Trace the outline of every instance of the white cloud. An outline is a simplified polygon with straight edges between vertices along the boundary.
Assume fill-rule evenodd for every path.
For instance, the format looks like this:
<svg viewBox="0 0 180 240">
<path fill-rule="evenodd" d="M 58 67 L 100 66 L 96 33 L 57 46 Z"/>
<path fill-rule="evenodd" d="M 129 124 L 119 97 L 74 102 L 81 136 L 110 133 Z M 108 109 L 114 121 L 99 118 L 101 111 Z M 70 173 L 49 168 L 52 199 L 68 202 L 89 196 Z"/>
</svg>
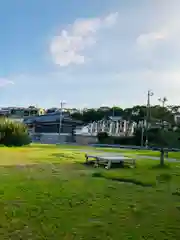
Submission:
<svg viewBox="0 0 180 240">
<path fill-rule="evenodd" d="M 151 33 L 141 34 L 142 35 L 138 36 L 137 40 L 136 40 L 138 45 L 141 47 L 150 47 L 155 44 L 166 39 L 167 35 L 165 33 L 161 32 L 149 32 Z"/>
<path fill-rule="evenodd" d="M 52 57 L 55 63 L 56 64 L 60 66 L 67 66 L 70 64 L 83 64 L 87 58 L 86 58 L 84 54 L 84 50 L 88 47 L 89 47 L 96 43 L 96 35 L 99 30 L 104 28 L 113 26 L 116 22 L 118 17 L 118 13 L 112 13 L 102 18 L 81 19 L 77 19 L 74 23 L 70 25 L 65 29 L 61 31 L 60 35 L 53 37 L 53 38 L 50 45 L 50 51 L 52 55 Z"/>
<path fill-rule="evenodd" d="M 116 13 L 112 13 L 105 17 L 104 21 L 106 22 L 104 23 L 108 25 L 106 26 L 111 26 L 115 24 L 117 22 L 119 14 L 117 11 Z"/>
<path fill-rule="evenodd" d="M 14 84 L 14 82 L 5 78 L 0 78 L 0 87 L 3 87 L 10 84 L 10 85 Z"/>
</svg>

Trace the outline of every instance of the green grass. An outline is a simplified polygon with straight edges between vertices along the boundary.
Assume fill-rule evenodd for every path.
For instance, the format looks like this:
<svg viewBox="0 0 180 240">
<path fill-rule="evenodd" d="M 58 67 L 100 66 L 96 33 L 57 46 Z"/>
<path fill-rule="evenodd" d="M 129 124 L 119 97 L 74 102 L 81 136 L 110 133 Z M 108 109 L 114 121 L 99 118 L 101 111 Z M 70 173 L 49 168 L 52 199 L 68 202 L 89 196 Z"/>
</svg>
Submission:
<svg viewBox="0 0 180 240">
<path fill-rule="evenodd" d="M 115 148 L 95 147 L 85 146 L 79 146 L 73 145 L 69 146 L 68 144 L 62 145 L 64 144 L 57 146 L 61 149 L 72 149 L 76 150 L 81 149 L 86 150 L 87 148 L 87 151 L 90 150 L 92 151 L 97 150 L 99 151 L 111 153 L 112 152 L 117 153 L 121 153 L 129 155 L 141 155 L 153 157 L 160 157 L 160 153 L 159 151 L 143 150 L 123 149 Z M 169 152 L 168 156 L 169 158 L 173 158 L 179 160 L 180 160 L 180 152 Z M 44 145 L 38 144 L 34 144 L 40 148 L 44 147 Z M 54 145 L 46 145 L 48 149 L 49 148 L 54 148 Z M 34 147 L 34 145 L 31 145 L 31 147 Z"/>
<path fill-rule="evenodd" d="M 100 150 L 106 152 L 114 152 L 119 153 L 119 152 L 128 154 L 137 155 L 151 156 L 156 157 L 160 157 L 160 153 L 159 151 L 143 150 L 134 150 L 113 148 L 104 148 L 100 147 L 102 148 L 97 148 L 95 149 Z M 180 152 L 169 152 L 168 156 L 169 158 L 180 159 Z"/>
<path fill-rule="evenodd" d="M 0 214 L 0 235 L 1 239 L 48 239 L 52 240 L 61 239 L 71 240 L 72 239 L 83 239 L 87 240 L 96 239 L 114 239 L 112 240 L 127 239 L 180 239 L 180 192 L 179 188 L 180 180 L 180 163 L 173 163 L 166 165 L 163 169 L 158 166 L 158 162 L 149 160 L 137 160 L 137 169 L 116 169 L 106 170 L 102 168 L 95 169 L 91 166 L 88 167 L 83 164 L 84 160 L 84 154 L 78 151 L 70 150 L 64 146 L 59 147 L 46 145 L 32 145 L 31 147 L 15 148 L 8 148 L 4 147 L 0 148 L 0 205 L 1 209 Z"/>
<path fill-rule="evenodd" d="M 121 153 L 129 155 L 140 155 L 156 157 L 160 157 L 160 153 L 159 151 L 143 150 L 124 149 L 114 148 L 96 147 L 86 146 L 78 146 L 74 145 L 62 144 L 57 146 L 61 149 L 72 149 L 76 150 L 80 149 L 87 150 L 85 149 L 93 151 L 96 150 L 104 152 L 112 153 L 111 152 L 117 153 Z M 180 152 L 169 152 L 168 156 L 169 158 L 173 158 L 179 160 L 180 160 Z M 35 144 L 36 148 L 37 146 L 40 148 L 44 148 L 44 145 L 39 144 Z M 49 148 L 54 148 L 54 145 L 46 145 L 48 149 Z M 31 147 L 34 147 L 34 144 L 32 144 Z"/>
</svg>

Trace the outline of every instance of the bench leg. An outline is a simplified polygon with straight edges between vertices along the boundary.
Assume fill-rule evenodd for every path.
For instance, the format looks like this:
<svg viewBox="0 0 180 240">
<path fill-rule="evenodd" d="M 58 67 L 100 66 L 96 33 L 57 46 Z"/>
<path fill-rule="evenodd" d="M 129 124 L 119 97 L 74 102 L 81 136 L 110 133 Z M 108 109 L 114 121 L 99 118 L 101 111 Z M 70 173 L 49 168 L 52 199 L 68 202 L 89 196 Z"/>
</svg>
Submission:
<svg viewBox="0 0 180 240">
<path fill-rule="evenodd" d="M 136 165 L 136 161 L 137 160 L 133 159 L 133 166 L 135 169 Z"/>
<path fill-rule="evenodd" d="M 112 164 L 112 163 L 109 159 L 107 166 L 104 168 L 109 169 L 110 169 Z"/>
<path fill-rule="evenodd" d="M 85 155 L 86 163 L 87 165 L 88 161 L 88 157 L 89 156 Z"/>
<path fill-rule="evenodd" d="M 94 167 L 99 167 L 99 159 L 97 157 L 95 161 Z"/>
</svg>

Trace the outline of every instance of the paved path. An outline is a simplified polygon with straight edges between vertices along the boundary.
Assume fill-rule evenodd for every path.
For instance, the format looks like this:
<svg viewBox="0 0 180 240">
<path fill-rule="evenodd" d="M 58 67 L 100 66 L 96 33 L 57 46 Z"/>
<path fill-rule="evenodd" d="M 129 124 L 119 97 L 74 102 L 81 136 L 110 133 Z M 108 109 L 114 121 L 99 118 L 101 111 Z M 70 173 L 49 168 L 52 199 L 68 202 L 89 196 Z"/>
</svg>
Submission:
<svg viewBox="0 0 180 240">
<path fill-rule="evenodd" d="M 89 154 L 91 153 L 99 155 L 112 156 L 112 155 L 115 156 L 121 156 L 119 155 L 135 157 L 138 159 L 147 159 L 159 161 L 160 159 L 160 157 L 150 156 L 146 155 L 130 154 L 127 153 L 127 154 L 123 152 L 121 153 L 120 151 L 119 153 L 115 152 L 105 152 L 101 150 L 85 149 L 78 149 L 68 148 L 64 150 L 76 151 L 79 151 L 85 153 L 89 153 Z M 180 160 L 179 159 L 171 158 L 165 158 L 166 161 L 171 162 L 180 162 Z"/>
</svg>

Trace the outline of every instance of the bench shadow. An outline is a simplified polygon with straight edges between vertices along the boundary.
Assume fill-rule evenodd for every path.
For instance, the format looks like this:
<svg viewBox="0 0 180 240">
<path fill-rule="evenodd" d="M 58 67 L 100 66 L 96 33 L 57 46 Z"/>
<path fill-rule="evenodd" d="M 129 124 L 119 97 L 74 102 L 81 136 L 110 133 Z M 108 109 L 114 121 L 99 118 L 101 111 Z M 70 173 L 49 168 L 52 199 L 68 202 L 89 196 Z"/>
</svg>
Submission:
<svg viewBox="0 0 180 240">
<path fill-rule="evenodd" d="M 145 183 L 141 181 L 135 179 L 119 177 L 107 176 L 100 172 L 96 172 L 92 174 L 92 177 L 99 178 L 104 178 L 104 179 L 118 182 L 127 183 L 136 185 L 144 187 L 151 187 L 155 186 L 154 184 L 150 183 Z"/>
<path fill-rule="evenodd" d="M 111 165 L 111 169 L 130 169 L 130 166 L 126 165 L 125 165 L 122 163 L 114 163 Z M 87 163 L 85 162 L 81 162 L 75 161 L 76 164 L 80 164 L 87 168 L 94 168 L 95 166 L 95 161 L 88 161 Z M 101 164 L 97 167 L 100 168 L 104 169 L 105 168 L 104 166 L 106 165 Z"/>
</svg>

